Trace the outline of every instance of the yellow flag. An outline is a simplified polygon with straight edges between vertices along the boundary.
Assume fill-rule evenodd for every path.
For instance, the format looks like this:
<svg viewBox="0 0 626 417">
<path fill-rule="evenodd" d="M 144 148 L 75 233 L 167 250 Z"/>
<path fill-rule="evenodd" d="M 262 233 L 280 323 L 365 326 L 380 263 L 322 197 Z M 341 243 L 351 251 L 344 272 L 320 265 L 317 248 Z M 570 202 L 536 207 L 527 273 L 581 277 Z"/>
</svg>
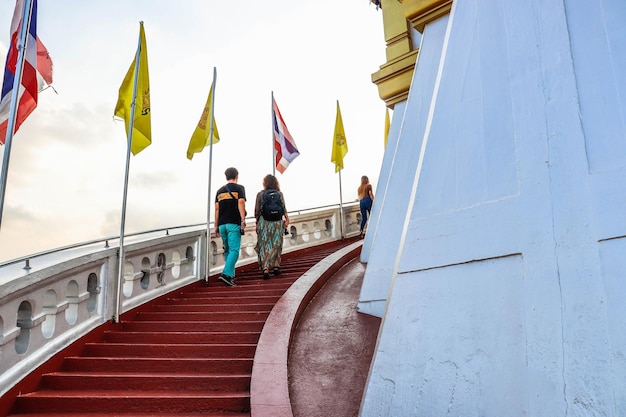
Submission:
<svg viewBox="0 0 626 417">
<path fill-rule="evenodd" d="M 347 154 L 348 150 L 347 140 L 346 140 L 341 114 L 339 104 L 337 100 L 337 110 L 334 134 L 332 151 L 331 158 L 331 162 L 335 162 L 335 172 L 339 172 L 343 167 L 343 157 Z"/>
<path fill-rule="evenodd" d="M 390 118 L 388 108 L 386 108 L 385 124 L 384 129 L 384 147 L 386 148 L 387 143 L 388 139 L 388 136 L 390 128 Z"/>
<path fill-rule="evenodd" d="M 131 120 L 132 116 L 131 109 L 133 102 L 133 93 L 135 70 L 137 55 L 135 57 L 119 89 L 119 95 L 115 110 L 114 115 L 125 120 L 125 124 L 127 136 L 132 123 L 131 152 L 135 155 L 151 144 L 150 88 L 149 83 L 148 63 L 147 48 L 143 24 L 141 21 L 140 26 L 139 44 L 137 52 L 139 56 L 139 66 L 137 74 L 136 104 L 134 111 L 134 120 Z"/>
<path fill-rule="evenodd" d="M 208 98 L 197 126 L 190 140 L 187 152 L 187 159 L 192 160 L 194 153 L 200 153 L 204 148 L 212 143 L 215 144 L 220 140 L 214 116 L 214 113 L 212 104 L 213 86 L 211 86 Z M 209 139 L 210 133 L 210 122 L 212 116 L 213 122 L 213 132 L 212 139 Z"/>
</svg>

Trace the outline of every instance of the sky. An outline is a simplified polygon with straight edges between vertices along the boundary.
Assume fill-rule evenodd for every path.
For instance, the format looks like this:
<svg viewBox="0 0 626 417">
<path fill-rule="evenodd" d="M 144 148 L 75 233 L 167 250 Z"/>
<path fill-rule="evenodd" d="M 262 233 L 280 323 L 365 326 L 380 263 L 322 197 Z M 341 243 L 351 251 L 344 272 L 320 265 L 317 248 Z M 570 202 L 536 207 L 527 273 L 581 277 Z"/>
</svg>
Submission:
<svg viewBox="0 0 626 417">
<path fill-rule="evenodd" d="M 338 204 L 355 201 L 362 174 L 376 187 L 383 155 L 385 106 L 370 76 L 386 62 L 382 12 L 367 0 L 251 0 L 229 1 L 201 0 L 38 0 L 37 34 L 50 53 L 54 66 L 53 88 L 40 92 L 38 106 L 12 138 L 0 235 L 0 262 L 58 247 L 120 234 L 127 144 L 124 122 L 112 119 L 119 88 L 136 52 L 140 21 L 144 22 L 148 54 L 151 96 L 152 145 L 130 159 L 124 230 L 129 233 L 168 227 L 206 223 L 208 202 L 212 222 L 214 192 L 225 183 L 224 170 L 232 165 L 239 170 L 239 183 L 246 188 L 248 214 L 254 211 L 254 196 L 262 187 L 262 178 L 273 169 L 271 110 L 271 92 L 300 153 L 283 174 L 276 172 L 289 211 Z M 215 94 L 215 117 L 221 141 L 188 160 L 185 152 L 206 102 L 214 67 L 217 71 Z M 340 176 L 330 159 L 335 124 L 337 100 L 339 104 L 349 149 Z M 5 62 L 15 1 L 0 0 L 0 61 Z M 3 156 L 7 146 L 0 146 Z"/>
</svg>

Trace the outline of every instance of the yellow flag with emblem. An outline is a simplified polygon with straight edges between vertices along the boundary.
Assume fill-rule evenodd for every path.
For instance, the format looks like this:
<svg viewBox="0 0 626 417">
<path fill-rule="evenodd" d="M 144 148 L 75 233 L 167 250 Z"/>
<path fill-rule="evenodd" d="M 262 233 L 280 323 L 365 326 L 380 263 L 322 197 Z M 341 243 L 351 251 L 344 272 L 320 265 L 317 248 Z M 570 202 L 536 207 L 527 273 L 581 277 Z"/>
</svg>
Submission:
<svg viewBox="0 0 626 417">
<path fill-rule="evenodd" d="M 213 84 L 210 88 L 208 98 L 197 126 L 190 140 L 187 151 L 187 159 L 192 160 L 194 153 L 200 153 L 207 146 L 211 144 L 216 144 L 220 140 L 214 116 L 213 101 L 213 86 L 215 83 L 215 74 Z M 211 136 L 211 119 L 213 123 L 212 127 L 213 129 Z"/>
<path fill-rule="evenodd" d="M 337 100 L 337 109 L 335 126 L 332 150 L 331 158 L 331 162 L 335 163 L 335 172 L 339 172 L 344 167 L 343 163 L 343 159 L 348 151 L 348 147 L 343 124 L 340 109 L 339 103 Z"/>
<path fill-rule="evenodd" d="M 143 23 L 144 22 L 140 22 L 140 28 L 139 43 L 135 58 L 132 63 L 119 89 L 119 93 L 118 100 L 115 107 L 114 115 L 125 120 L 125 124 L 127 137 L 132 126 L 131 145 L 131 152 L 135 155 L 151 144 L 151 136 L 150 93 L 147 48 Z M 134 114 L 133 111 L 133 97 L 135 97 L 134 104 Z M 135 83 L 135 73 L 137 74 Z M 134 90 L 136 84 L 136 90 Z"/>
</svg>

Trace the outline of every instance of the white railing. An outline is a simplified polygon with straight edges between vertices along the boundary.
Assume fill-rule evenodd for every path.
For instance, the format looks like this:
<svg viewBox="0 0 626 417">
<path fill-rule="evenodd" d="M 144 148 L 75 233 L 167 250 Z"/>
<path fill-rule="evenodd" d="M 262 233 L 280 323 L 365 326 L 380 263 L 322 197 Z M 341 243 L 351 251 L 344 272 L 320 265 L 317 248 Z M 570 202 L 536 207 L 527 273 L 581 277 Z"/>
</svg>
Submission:
<svg viewBox="0 0 626 417">
<path fill-rule="evenodd" d="M 118 284 L 118 247 L 109 245 L 115 239 L 108 239 L 46 252 L 0 264 L 0 396 L 30 372 L 60 350 L 98 326 L 113 318 L 117 309 L 123 313 L 164 294 L 205 278 L 206 260 L 208 255 L 210 276 L 221 272 L 224 262 L 222 240 L 211 235 L 207 252 L 206 224 L 157 231 L 125 237 L 125 258 L 122 281 Z M 345 237 L 352 237 L 359 233 L 360 214 L 358 203 L 349 203 L 342 206 L 344 222 L 339 223 L 340 207 L 336 206 L 294 212 L 290 212 L 289 235 L 285 236 L 283 254 L 333 241 Z M 257 262 L 255 225 L 253 220 L 242 238 L 241 249 L 237 267 Z"/>
</svg>

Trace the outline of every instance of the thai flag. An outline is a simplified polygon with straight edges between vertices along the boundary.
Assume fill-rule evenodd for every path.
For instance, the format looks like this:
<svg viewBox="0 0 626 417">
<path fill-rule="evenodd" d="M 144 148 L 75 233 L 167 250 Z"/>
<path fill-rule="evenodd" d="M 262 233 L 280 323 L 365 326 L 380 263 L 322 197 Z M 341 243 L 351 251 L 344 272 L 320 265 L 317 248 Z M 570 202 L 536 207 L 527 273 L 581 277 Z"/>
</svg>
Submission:
<svg viewBox="0 0 626 417">
<path fill-rule="evenodd" d="M 280 172 L 283 173 L 289 165 L 299 154 L 297 147 L 283 120 L 274 98 L 272 97 L 272 119 L 274 135 L 274 148 L 276 169 Z"/>
<path fill-rule="evenodd" d="M 32 0 L 32 12 L 27 37 L 24 64 L 18 94 L 19 99 L 14 131 L 16 131 L 24 121 L 37 106 L 38 94 L 45 86 L 52 84 L 52 61 L 45 47 L 38 38 L 36 33 L 37 11 L 37 0 Z M 4 144 L 6 138 L 10 113 L 10 108 L 18 58 L 18 46 L 21 29 L 24 4 L 24 0 L 17 0 L 13 18 L 11 25 L 9 49 L 7 55 L 4 76 L 0 98 L 0 143 Z"/>
</svg>

